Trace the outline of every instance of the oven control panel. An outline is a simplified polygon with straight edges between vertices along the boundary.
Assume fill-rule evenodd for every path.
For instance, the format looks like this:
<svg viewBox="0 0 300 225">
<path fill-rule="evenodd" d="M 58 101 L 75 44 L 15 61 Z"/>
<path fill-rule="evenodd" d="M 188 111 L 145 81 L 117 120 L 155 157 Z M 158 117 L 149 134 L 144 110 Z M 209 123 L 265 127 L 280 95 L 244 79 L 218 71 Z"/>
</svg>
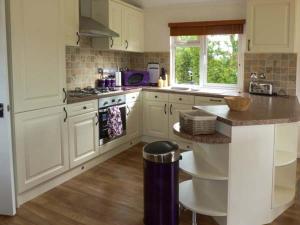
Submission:
<svg viewBox="0 0 300 225">
<path fill-rule="evenodd" d="M 124 95 L 120 95 L 118 96 L 114 96 L 110 97 L 102 98 L 99 99 L 99 108 L 105 108 L 116 105 L 125 104 L 126 102 L 126 96 Z"/>
</svg>

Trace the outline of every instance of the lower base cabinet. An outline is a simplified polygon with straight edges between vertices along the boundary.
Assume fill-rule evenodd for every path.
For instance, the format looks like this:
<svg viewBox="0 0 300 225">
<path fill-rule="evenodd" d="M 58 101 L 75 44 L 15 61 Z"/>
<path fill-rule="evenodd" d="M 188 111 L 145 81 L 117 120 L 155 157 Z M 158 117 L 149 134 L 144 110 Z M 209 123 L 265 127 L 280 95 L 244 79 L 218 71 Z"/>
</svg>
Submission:
<svg viewBox="0 0 300 225">
<path fill-rule="evenodd" d="M 64 107 L 60 106 L 16 114 L 14 117 L 15 127 L 15 151 L 17 175 L 17 189 L 19 194 L 58 175 L 68 170 L 69 166 L 67 126 L 67 121 L 65 121 L 66 115 L 64 111 Z"/>
<path fill-rule="evenodd" d="M 94 112 L 88 113 L 70 118 L 68 123 L 69 125 L 69 142 L 70 164 L 71 168 L 78 166 L 83 163 L 95 157 L 99 154 L 99 138 L 98 119 L 98 115 L 96 111 Z"/>
<path fill-rule="evenodd" d="M 129 139 L 132 139 L 140 136 L 141 134 L 141 119 L 142 121 L 141 112 L 141 105 L 139 101 L 134 101 L 136 102 L 131 102 L 127 104 L 127 135 Z"/>
<path fill-rule="evenodd" d="M 168 123 L 168 104 L 167 102 L 145 101 L 144 100 L 143 113 L 143 124 L 144 122 L 143 131 L 144 135 L 154 137 L 160 138 L 164 138 L 168 139 L 168 134 L 169 130 Z"/>
</svg>

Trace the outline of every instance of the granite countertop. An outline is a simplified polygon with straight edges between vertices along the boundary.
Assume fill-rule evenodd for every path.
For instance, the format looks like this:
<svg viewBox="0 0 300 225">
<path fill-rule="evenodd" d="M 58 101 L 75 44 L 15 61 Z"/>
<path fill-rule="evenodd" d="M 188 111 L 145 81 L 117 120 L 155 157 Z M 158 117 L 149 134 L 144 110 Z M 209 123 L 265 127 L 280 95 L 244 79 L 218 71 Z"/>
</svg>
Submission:
<svg viewBox="0 0 300 225">
<path fill-rule="evenodd" d="M 174 134 L 184 139 L 193 141 L 194 142 L 209 144 L 226 144 L 231 143 L 231 138 L 222 134 L 218 132 L 214 133 L 215 134 L 197 135 L 191 135 L 181 131 L 179 122 L 178 124 L 177 122 L 175 125 L 174 123 L 173 130 Z"/>
<path fill-rule="evenodd" d="M 181 94 L 198 96 L 213 97 L 237 96 L 241 95 L 241 93 L 236 91 L 227 90 L 213 89 L 202 89 L 199 91 L 181 90 L 171 89 L 170 87 L 162 88 L 154 87 L 150 87 L 146 86 L 148 87 L 122 87 L 120 90 L 112 92 L 99 94 L 100 95 L 94 95 L 83 97 L 72 97 L 68 96 L 67 103 L 70 104 L 87 101 L 97 99 L 104 97 L 109 97 L 118 95 L 127 94 L 131 92 L 135 92 L 144 90 L 145 91 L 157 92 L 168 93 Z"/>
<path fill-rule="evenodd" d="M 252 102 L 249 109 L 247 111 L 241 112 L 230 111 L 228 105 L 208 106 L 195 106 L 194 109 L 200 109 L 217 116 L 217 120 L 229 125 L 234 126 L 240 126 L 257 125 L 270 124 L 287 123 L 296 122 L 300 121 L 300 106 L 297 97 L 283 97 L 275 96 L 271 97 L 267 96 L 247 95 L 251 98 Z"/>
</svg>

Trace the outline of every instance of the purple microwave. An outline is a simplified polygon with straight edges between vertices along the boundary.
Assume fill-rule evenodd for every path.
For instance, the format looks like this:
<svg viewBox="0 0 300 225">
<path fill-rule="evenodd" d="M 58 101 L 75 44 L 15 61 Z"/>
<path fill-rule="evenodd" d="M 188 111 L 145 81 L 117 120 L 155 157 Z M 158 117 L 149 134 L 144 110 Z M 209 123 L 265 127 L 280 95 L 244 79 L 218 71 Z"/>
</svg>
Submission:
<svg viewBox="0 0 300 225">
<path fill-rule="evenodd" d="M 125 86 L 145 86 L 149 85 L 150 76 L 148 71 L 139 71 L 129 70 L 122 73 L 122 85 Z"/>
</svg>

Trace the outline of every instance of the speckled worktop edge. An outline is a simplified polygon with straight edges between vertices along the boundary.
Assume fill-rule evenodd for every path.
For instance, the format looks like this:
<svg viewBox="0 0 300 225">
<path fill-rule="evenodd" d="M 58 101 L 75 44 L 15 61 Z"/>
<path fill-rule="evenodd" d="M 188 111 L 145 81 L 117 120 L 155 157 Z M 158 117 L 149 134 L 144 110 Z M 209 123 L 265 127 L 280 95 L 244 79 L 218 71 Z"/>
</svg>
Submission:
<svg viewBox="0 0 300 225">
<path fill-rule="evenodd" d="M 242 94 L 241 92 L 234 91 L 230 91 L 212 90 L 204 89 L 200 91 L 192 91 L 180 90 L 176 90 L 169 88 L 147 87 L 124 87 L 119 91 L 105 93 L 98 95 L 94 95 L 83 97 L 68 97 L 67 102 L 69 104 L 77 103 L 86 101 L 93 100 L 105 97 L 109 97 L 114 96 L 126 94 L 133 92 L 142 91 L 156 92 L 167 93 L 181 94 L 197 96 L 212 97 L 217 97 L 234 96 L 238 96 Z"/>
</svg>

